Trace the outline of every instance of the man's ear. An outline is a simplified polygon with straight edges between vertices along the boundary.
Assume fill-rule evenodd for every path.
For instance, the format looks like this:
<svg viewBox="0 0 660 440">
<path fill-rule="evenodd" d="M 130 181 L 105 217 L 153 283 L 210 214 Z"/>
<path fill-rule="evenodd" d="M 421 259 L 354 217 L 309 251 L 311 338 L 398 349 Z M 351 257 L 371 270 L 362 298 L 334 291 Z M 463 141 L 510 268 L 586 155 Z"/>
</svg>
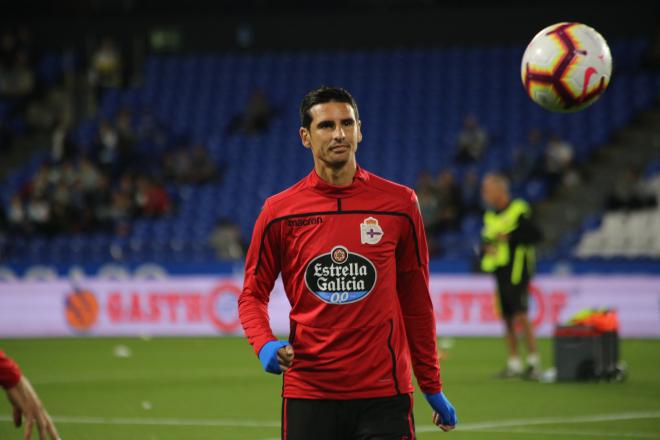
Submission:
<svg viewBox="0 0 660 440">
<path fill-rule="evenodd" d="M 312 146 L 310 136 L 309 130 L 304 127 L 300 127 L 299 132 L 301 140 L 302 143 L 305 148 L 311 149 Z"/>
<path fill-rule="evenodd" d="M 357 139 L 358 143 L 362 141 L 362 140 L 361 121 L 359 120 L 357 121 L 358 135 Z"/>
</svg>

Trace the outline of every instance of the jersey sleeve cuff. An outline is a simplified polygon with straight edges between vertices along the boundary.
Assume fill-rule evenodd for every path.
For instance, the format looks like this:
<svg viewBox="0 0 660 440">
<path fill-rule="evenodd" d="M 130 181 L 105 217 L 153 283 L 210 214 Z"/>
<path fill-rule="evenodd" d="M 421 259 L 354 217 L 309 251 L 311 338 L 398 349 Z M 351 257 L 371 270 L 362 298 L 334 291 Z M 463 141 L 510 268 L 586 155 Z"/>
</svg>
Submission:
<svg viewBox="0 0 660 440">
<path fill-rule="evenodd" d="M 273 337 L 263 337 L 265 338 L 261 338 L 254 343 L 253 347 L 256 355 L 259 356 L 259 354 L 261 350 L 268 342 L 277 341 L 277 339 Z"/>
<path fill-rule="evenodd" d="M 17 364 L 9 359 L 8 364 L 9 369 L 3 374 L 2 381 L 0 382 L 0 386 L 6 390 L 14 387 L 20 382 L 22 375 L 21 371 Z"/>
<path fill-rule="evenodd" d="M 424 394 L 433 394 L 440 393 L 442 390 L 442 384 L 437 384 L 433 386 L 420 386 L 421 389 Z"/>
</svg>

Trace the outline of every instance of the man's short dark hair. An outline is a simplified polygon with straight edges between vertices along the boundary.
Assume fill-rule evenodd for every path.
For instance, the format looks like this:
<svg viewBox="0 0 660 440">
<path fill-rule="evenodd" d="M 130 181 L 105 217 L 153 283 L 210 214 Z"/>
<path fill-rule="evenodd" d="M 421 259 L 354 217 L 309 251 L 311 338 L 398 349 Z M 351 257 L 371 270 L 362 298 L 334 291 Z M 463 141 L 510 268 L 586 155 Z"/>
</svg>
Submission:
<svg viewBox="0 0 660 440">
<path fill-rule="evenodd" d="M 331 102 L 349 103 L 354 110 L 356 120 L 359 120 L 359 116 L 357 104 L 355 100 L 349 92 L 342 88 L 323 86 L 311 91 L 306 94 L 301 103 L 300 112 L 301 126 L 309 129 L 312 121 L 312 117 L 309 111 L 314 105 Z"/>
</svg>

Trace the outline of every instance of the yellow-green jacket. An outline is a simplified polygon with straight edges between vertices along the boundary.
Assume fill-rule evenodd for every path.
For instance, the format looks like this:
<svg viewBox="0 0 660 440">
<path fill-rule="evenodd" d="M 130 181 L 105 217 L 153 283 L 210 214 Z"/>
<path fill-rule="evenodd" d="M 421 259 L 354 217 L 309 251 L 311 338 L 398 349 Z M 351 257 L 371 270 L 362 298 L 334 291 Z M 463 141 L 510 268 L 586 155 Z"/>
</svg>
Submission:
<svg viewBox="0 0 660 440">
<path fill-rule="evenodd" d="M 498 278 L 506 277 L 507 281 L 514 285 L 528 281 L 535 271 L 535 252 L 534 243 L 540 241 L 542 235 L 538 228 L 533 221 L 532 210 L 528 203 L 521 199 L 513 199 L 506 208 L 500 211 L 489 210 L 484 213 L 482 235 L 483 246 L 490 245 L 495 247 L 495 253 L 488 253 L 484 252 L 481 261 L 481 269 L 486 272 L 498 272 Z"/>
</svg>

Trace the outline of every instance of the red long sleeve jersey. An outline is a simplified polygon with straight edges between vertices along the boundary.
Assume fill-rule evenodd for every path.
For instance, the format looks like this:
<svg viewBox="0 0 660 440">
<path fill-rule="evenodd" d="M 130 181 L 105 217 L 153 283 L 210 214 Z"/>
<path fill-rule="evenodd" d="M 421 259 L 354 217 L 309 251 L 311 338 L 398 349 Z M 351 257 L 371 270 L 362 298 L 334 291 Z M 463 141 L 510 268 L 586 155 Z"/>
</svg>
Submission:
<svg viewBox="0 0 660 440">
<path fill-rule="evenodd" d="M 11 388 L 18 384 L 21 377 L 21 372 L 17 364 L 13 360 L 8 357 L 0 350 L 0 386 L 6 389 Z"/>
<path fill-rule="evenodd" d="M 386 180 L 359 168 L 351 186 L 339 187 L 325 183 L 313 170 L 307 177 L 288 189 L 267 199 L 256 223 L 246 261 L 244 288 L 239 299 L 239 315 L 245 332 L 257 355 L 265 343 L 276 340 L 269 325 L 267 306 L 274 283 L 280 273 L 291 306 L 289 339 L 295 355 L 292 367 L 284 374 L 283 397 L 315 399 L 350 399 L 383 397 L 412 392 L 411 363 L 421 389 L 428 393 L 440 392 L 441 388 L 433 310 L 428 289 L 428 253 L 424 230 L 415 193 L 406 187 Z"/>
</svg>

